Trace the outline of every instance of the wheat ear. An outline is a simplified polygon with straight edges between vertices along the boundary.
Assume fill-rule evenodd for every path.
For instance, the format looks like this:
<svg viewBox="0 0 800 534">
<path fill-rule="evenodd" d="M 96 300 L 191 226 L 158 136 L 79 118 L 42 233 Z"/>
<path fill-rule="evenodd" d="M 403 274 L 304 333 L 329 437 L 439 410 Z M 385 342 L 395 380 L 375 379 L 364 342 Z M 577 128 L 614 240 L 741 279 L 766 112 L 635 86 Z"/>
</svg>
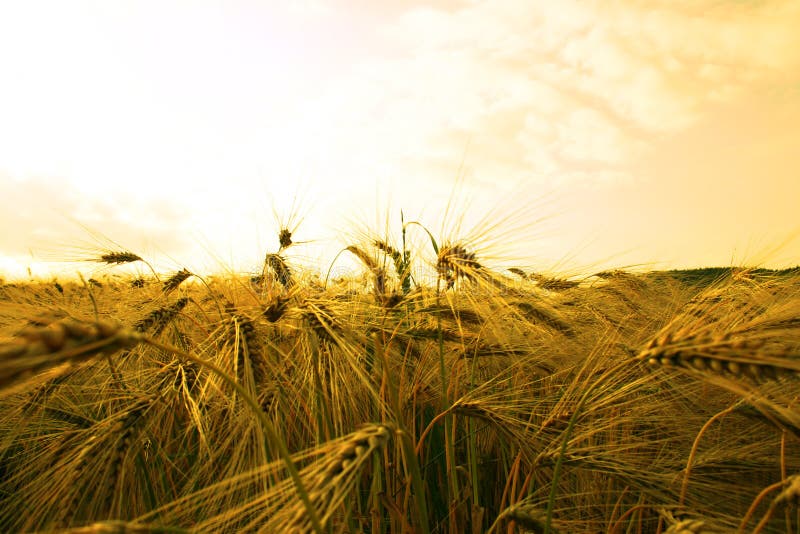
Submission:
<svg viewBox="0 0 800 534">
<path fill-rule="evenodd" d="M 285 288 L 289 288 L 294 284 L 291 271 L 284 258 L 278 254 L 273 254 L 271 253 L 266 255 L 265 260 L 265 267 L 269 267 L 274 272 L 277 279 Z"/>
<path fill-rule="evenodd" d="M 146 316 L 134 324 L 135 331 L 144 332 L 152 328 L 152 335 L 158 335 L 175 316 L 186 306 L 189 301 L 187 297 L 182 297 L 174 303 L 170 305 L 161 307 L 151 312 Z"/>
<path fill-rule="evenodd" d="M 139 333 L 125 328 L 118 324 L 107 321 L 83 322 L 69 318 L 55 321 L 43 327 L 30 327 L 24 330 L 15 338 L 0 345 L 0 389 L 4 389 L 27 377 L 63 364 L 76 364 L 93 359 L 101 354 L 107 355 L 124 348 L 129 348 L 138 344 L 143 339 Z"/>
<path fill-rule="evenodd" d="M 138 255 L 129 251 L 114 251 L 102 254 L 99 258 L 99 261 L 104 263 L 116 265 L 130 263 L 144 260 Z"/>
<path fill-rule="evenodd" d="M 800 375 L 800 360 L 763 355 L 756 353 L 763 345 L 765 341 L 758 339 L 735 339 L 729 334 L 717 336 L 699 335 L 689 335 L 676 340 L 668 333 L 652 339 L 647 347 L 638 354 L 637 358 L 655 366 L 674 367 L 694 372 L 732 375 L 736 377 L 746 376 L 755 381 L 773 380 L 782 375 Z"/>
<path fill-rule="evenodd" d="M 488 533 L 494 533 L 498 528 L 501 520 L 506 520 L 513 521 L 525 529 L 537 534 L 543 534 L 548 531 L 546 520 L 547 515 L 546 511 L 528 504 L 518 503 L 507 508 L 498 516 Z M 558 534 L 557 530 L 550 526 L 549 532 L 553 534 Z"/>
<path fill-rule="evenodd" d="M 337 508 L 353 488 L 356 479 L 372 453 L 383 449 L 392 433 L 390 427 L 380 424 L 372 424 L 362 428 L 342 439 L 336 446 L 318 465 L 312 466 L 307 475 L 309 497 L 320 517 L 322 528 L 326 527 Z M 290 523 L 288 532 L 311 532 L 312 528 L 305 509 L 300 508 L 295 512 Z"/>
<path fill-rule="evenodd" d="M 168 294 L 177 288 L 183 282 L 193 275 L 193 273 L 184 268 L 174 274 L 168 279 L 164 282 L 162 290 L 165 294 Z"/>
</svg>

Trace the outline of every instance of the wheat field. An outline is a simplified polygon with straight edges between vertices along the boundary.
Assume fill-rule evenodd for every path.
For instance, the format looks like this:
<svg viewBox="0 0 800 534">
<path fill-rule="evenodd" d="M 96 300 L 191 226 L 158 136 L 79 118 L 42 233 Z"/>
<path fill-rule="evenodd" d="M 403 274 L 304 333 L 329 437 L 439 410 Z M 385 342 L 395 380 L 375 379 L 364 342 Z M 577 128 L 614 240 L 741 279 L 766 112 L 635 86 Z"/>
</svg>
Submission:
<svg viewBox="0 0 800 534">
<path fill-rule="evenodd" d="M 800 379 L 800 270 L 741 269 L 647 272 L 607 271 L 563 280 L 521 268 L 492 270 L 466 242 L 441 243 L 431 235 L 429 249 L 411 252 L 402 244 L 374 238 L 343 249 L 363 268 L 360 277 L 329 279 L 297 269 L 285 252 L 293 246 L 291 230 L 281 229 L 279 251 L 267 254 L 261 273 L 208 276 L 181 268 L 171 273 L 113 274 L 123 264 L 145 263 L 140 254 L 110 249 L 94 257 L 105 276 L 89 279 L 0 284 L 0 532 L 140 533 L 161 532 L 473 533 L 550 532 L 611 533 L 800 532 Z M 417 273 L 425 264 L 435 275 L 425 283 Z"/>
</svg>

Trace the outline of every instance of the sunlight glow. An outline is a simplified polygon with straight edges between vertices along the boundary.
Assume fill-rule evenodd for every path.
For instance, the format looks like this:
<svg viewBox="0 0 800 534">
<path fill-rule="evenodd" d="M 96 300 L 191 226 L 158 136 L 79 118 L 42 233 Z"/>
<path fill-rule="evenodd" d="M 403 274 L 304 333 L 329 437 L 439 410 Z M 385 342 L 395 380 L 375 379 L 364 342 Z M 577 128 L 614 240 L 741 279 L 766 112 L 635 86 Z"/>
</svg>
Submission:
<svg viewBox="0 0 800 534">
<path fill-rule="evenodd" d="M 4 3 L 0 8 L 0 203 L 4 230 L 14 224 L 28 234 L 0 237 L 1 270 L 17 272 L 29 248 L 56 248 L 83 235 L 63 221 L 72 217 L 120 242 L 143 242 L 178 263 L 213 257 L 230 267 L 245 269 L 269 248 L 277 225 L 271 211 L 302 195 L 308 214 L 301 229 L 310 239 L 337 241 L 348 222 L 398 216 L 400 208 L 437 228 L 455 183 L 475 204 L 460 216 L 472 224 L 491 209 L 521 212 L 544 197 L 548 202 L 515 237 L 530 253 L 519 261 L 580 269 L 607 262 L 687 266 L 730 263 L 750 243 L 780 243 L 797 228 L 795 206 L 787 200 L 800 196 L 796 170 L 800 164 L 800 33 L 800 8 L 796 2 L 772 2 L 768 7 L 734 2 L 663 3 L 655 10 L 627 0 L 604 10 L 581 2 L 445 1 L 422 6 L 393 7 L 350 0 L 292 2 L 40 1 Z M 797 261 L 800 244 L 793 242 L 766 261 Z M 533 225 L 543 215 L 554 216 L 545 236 Z M 336 253 L 340 242 L 317 254 Z"/>
</svg>

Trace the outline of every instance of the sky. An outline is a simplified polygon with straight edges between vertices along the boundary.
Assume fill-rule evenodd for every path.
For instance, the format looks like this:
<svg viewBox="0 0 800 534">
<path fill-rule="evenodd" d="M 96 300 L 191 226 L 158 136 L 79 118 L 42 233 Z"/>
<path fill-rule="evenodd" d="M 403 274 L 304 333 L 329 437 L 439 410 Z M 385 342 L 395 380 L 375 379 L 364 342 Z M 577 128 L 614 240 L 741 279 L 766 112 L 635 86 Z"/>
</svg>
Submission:
<svg viewBox="0 0 800 534">
<path fill-rule="evenodd" d="M 792 266 L 800 263 L 800 216 L 800 3 L 796 0 L 623 0 L 615 1 L 463 0 L 375 2 L 366 0 L 224 1 L 187 0 L 29 1 L 0 3 L 0 277 L 82 270 L 86 264 L 55 262 L 78 259 L 118 245 L 152 259 L 162 269 L 257 271 L 265 253 L 276 251 L 279 224 L 296 222 L 294 255 L 324 270 L 338 251 L 369 231 L 397 236 L 401 208 L 406 220 L 419 220 L 443 240 L 464 241 L 489 260 L 571 275 L 609 267 L 671 268 L 737 265 Z"/>
</svg>

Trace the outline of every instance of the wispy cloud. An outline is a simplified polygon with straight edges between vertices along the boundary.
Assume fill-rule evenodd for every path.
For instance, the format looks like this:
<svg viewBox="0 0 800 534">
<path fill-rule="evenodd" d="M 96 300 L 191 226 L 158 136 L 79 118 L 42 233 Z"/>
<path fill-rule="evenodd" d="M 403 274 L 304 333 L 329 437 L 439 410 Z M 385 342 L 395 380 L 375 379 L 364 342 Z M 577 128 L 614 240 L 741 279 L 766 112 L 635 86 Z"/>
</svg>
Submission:
<svg viewBox="0 0 800 534">
<path fill-rule="evenodd" d="M 95 240 L 94 235 L 112 240 L 130 248 L 145 247 L 150 251 L 162 253 L 169 251 L 179 254 L 193 245 L 187 231 L 185 209 L 165 198 L 144 200 L 133 197 L 113 194 L 102 197 L 90 197 L 66 184 L 57 184 L 45 179 L 14 180 L 0 175 L 0 226 L 3 230 L 3 238 L 0 242 L 0 255 L 20 257 L 33 253 L 35 257 L 58 261 L 75 259 L 76 247 L 82 241 L 90 248 L 86 251 L 87 257 L 101 249 L 109 243 Z"/>
<path fill-rule="evenodd" d="M 337 102 L 350 96 L 361 105 L 344 108 L 354 114 L 345 126 L 349 138 L 363 139 L 368 148 L 389 157 L 388 148 L 428 160 L 457 160 L 467 137 L 473 139 L 471 162 L 489 172 L 513 169 L 518 177 L 562 180 L 595 175 L 598 181 L 624 177 L 643 154 L 664 135 L 678 134 L 703 118 L 706 107 L 715 102 L 731 102 L 754 93 L 791 87 L 800 81 L 800 10 L 796 2 L 745 3 L 695 2 L 528 2 L 494 0 L 471 2 L 460 10 L 414 9 L 385 24 L 384 39 L 393 46 L 398 57 L 367 62 L 342 76 L 329 92 Z"/>
</svg>

